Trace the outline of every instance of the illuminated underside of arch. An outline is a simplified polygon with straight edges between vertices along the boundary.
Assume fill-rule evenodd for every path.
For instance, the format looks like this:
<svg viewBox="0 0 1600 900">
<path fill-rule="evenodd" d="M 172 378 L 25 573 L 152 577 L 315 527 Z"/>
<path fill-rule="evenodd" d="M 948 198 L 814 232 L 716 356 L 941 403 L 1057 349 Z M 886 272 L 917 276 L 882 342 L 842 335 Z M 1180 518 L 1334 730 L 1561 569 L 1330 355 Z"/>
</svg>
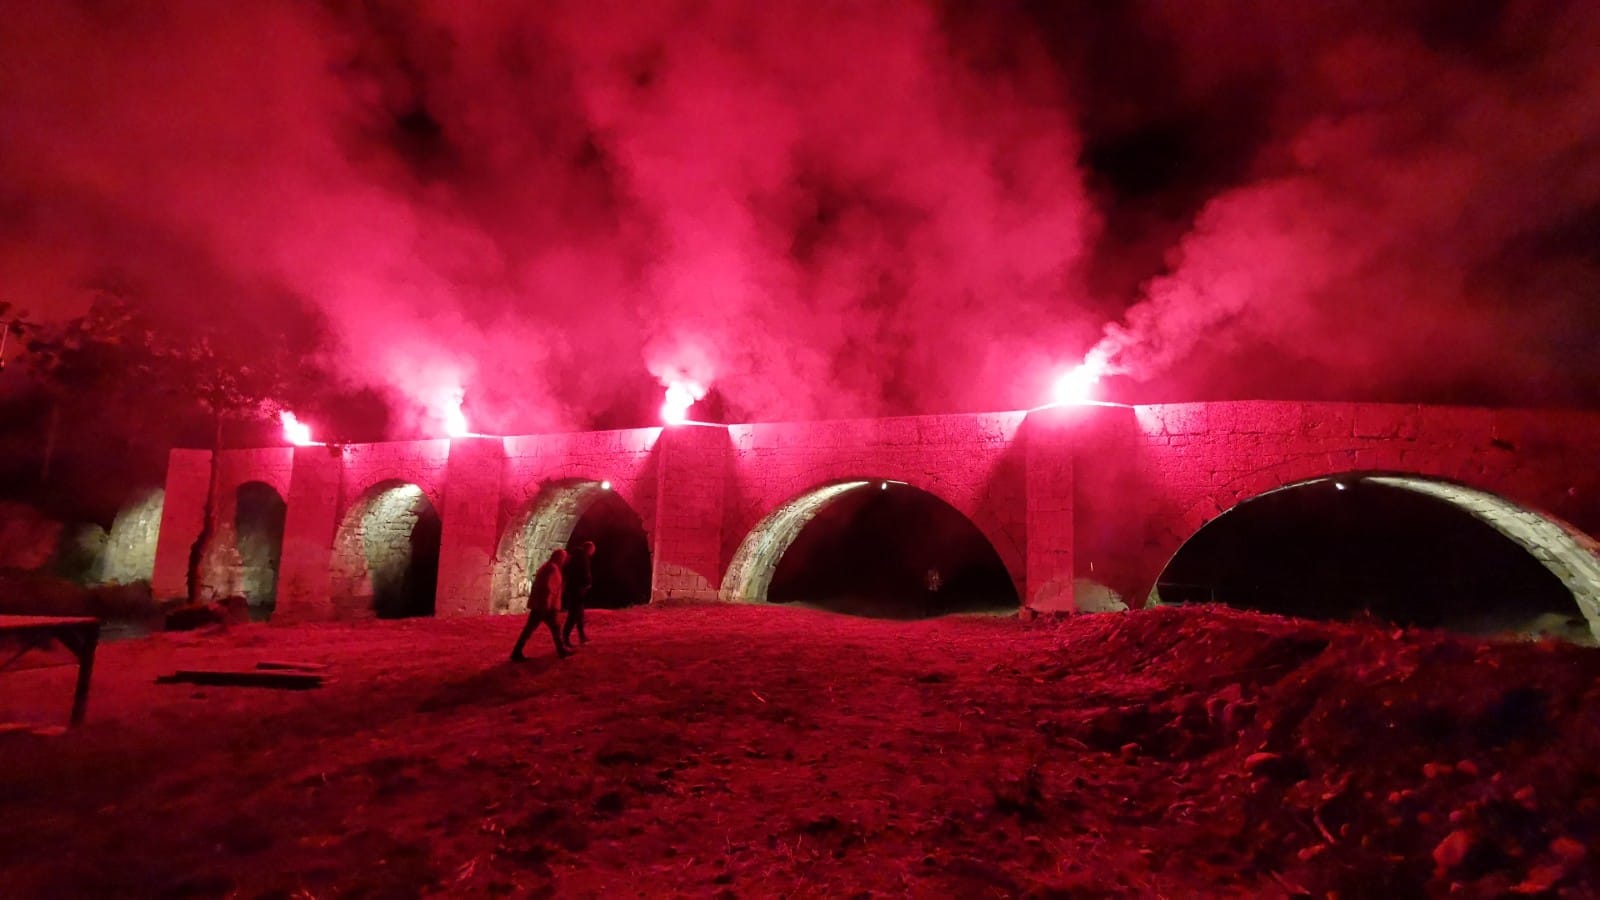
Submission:
<svg viewBox="0 0 1600 900">
<path fill-rule="evenodd" d="M 575 481 L 548 485 L 542 490 L 529 511 L 503 535 L 496 557 L 491 588 L 491 611 L 498 614 L 526 612 L 532 575 L 554 550 L 566 546 L 578 522 L 593 504 L 610 490 L 604 483 L 597 481 Z"/>
<path fill-rule="evenodd" d="M 375 613 L 381 617 L 432 614 L 434 584 L 413 585 L 417 565 L 436 568 L 438 515 L 424 491 L 415 484 L 394 482 L 372 488 L 367 497 L 353 506 L 336 534 L 330 596 L 337 616 L 363 616 Z M 425 517 L 432 524 L 431 559 L 422 559 L 413 542 Z M 408 605 L 414 598 L 419 605 L 425 599 L 427 610 Z M 413 588 L 424 593 L 413 598 Z"/>
<path fill-rule="evenodd" d="M 1285 485 L 1252 498 L 1326 482 L 1366 482 L 1430 497 L 1468 514 L 1523 549 L 1567 588 L 1582 614 L 1592 635 L 1600 641 L 1600 543 L 1571 525 L 1492 494 L 1453 483 L 1403 475 L 1353 475 L 1321 478 Z M 1149 594 L 1148 605 L 1164 603 L 1157 588 Z"/>
<path fill-rule="evenodd" d="M 1368 476 L 1361 480 L 1430 496 L 1443 501 L 1485 523 L 1529 553 L 1568 588 L 1596 638 L 1600 638 L 1600 544 L 1572 526 L 1490 494 L 1454 484 L 1400 476 Z"/>
<path fill-rule="evenodd" d="M 828 485 L 794 499 L 763 519 L 744 540 L 736 552 L 723 583 L 721 598 L 728 601 L 761 602 L 766 600 L 767 592 L 779 562 L 805 526 L 827 505 L 845 493 L 867 486 L 873 482 L 857 480 Z"/>
<path fill-rule="evenodd" d="M 123 583 L 148 582 L 152 576 L 165 496 L 164 489 L 153 489 L 122 508 L 117 514 L 110 530 L 106 546 L 102 580 L 109 583 Z"/>
</svg>

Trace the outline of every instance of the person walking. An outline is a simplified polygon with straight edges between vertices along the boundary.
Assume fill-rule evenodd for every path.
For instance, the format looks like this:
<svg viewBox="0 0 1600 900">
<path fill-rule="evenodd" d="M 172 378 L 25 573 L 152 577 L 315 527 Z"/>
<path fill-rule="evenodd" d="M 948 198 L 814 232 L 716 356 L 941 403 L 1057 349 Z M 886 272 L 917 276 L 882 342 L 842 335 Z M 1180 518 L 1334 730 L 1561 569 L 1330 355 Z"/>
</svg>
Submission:
<svg viewBox="0 0 1600 900">
<path fill-rule="evenodd" d="M 542 623 L 548 626 L 559 657 L 565 658 L 569 653 L 558 630 L 559 611 L 563 594 L 563 579 L 562 568 L 569 556 L 564 549 L 557 548 L 535 574 L 528 598 L 528 617 L 512 651 L 510 658 L 512 662 L 525 662 L 526 658 L 523 653 L 524 646 L 537 626 Z"/>
<path fill-rule="evenodd" d="M 569 650 L 573 649 L 571 638 L 575 629 L 581 643 L 588 643 L 584 624 L 584 614 L 587 595 L 592 585 L 592 558 L 597 550 L 593 541 L 585 541 L 576 548 L 576 552 L 572 553 L 563 570 L 563 592 L 564 607 L 567 611 L 567 617 L 562 634 L 562 642 Z"/>
</svg>

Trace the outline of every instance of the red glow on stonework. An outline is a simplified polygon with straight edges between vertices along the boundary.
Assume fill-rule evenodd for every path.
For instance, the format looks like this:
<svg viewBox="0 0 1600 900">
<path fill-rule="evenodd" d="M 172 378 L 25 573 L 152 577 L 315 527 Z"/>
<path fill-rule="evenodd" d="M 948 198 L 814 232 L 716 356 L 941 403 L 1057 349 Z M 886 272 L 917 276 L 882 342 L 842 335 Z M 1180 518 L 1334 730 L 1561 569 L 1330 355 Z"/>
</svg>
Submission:
<svg viewBox="0 0 1600 900">
<path fill-rule="evenodd" d="M 310 428 L 307 424 L 300 422 L 292 412 L 283 409 L 279 416 L 285 439 L 297 446 L 313 446 L 319 443 L 313 440 Z"/>
<path fill-rule="evenodd" d="M 687 414 L 690 407 L 705 395 L 707 389 L 697 383 L 688 381 L 675 380 L 667 385 L 664 404 L 661 409 L 661 416 L 664 423 L 670 425 L 684 424 L 688 422 Z"/>
</svg>

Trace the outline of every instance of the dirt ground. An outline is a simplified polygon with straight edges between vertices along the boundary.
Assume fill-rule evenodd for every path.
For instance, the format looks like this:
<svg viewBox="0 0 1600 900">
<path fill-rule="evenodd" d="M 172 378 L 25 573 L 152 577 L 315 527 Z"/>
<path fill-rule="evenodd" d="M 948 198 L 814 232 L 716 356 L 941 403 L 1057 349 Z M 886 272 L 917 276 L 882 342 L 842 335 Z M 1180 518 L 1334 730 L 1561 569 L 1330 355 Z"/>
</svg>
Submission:
<svg viewBox="0 0 1600 900">
<path fill-rule="evenodd" d="M 520 621 L 510 617 L 227 629 L 114 642 L 101 646 L 87 724 L 64 735 L 0 734 L 0 896 L 388 897 L 425 896 L 1009 896 L 1594 896 L 1600 888 L 1600 651 L 1557 644 L 1500 644 L 1365 625 L 1319 625 L 1214 609 L 1164 609 L 1030 622 L 982 616 L 895 623 L 778 607 L 682 606 L 591 612 L 591 644 L 561 663 L 537 634 L 530 663 L 505 661 Z M 155 684 L 178 667 L 250 666 L 265 659 L 329 663 L 332 683 L 311 691 Z M 0 719 L 64 722 L 74 671 L 63 665 L 0 674 Z"/>
</svg>

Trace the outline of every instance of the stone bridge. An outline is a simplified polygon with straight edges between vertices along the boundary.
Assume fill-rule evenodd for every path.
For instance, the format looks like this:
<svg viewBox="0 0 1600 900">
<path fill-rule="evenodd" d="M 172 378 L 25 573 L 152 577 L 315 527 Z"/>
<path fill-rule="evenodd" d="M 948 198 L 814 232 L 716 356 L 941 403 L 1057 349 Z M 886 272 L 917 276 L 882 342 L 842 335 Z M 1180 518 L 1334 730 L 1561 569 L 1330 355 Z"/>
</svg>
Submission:
<svg viewBox="0 0 1600 900">
<path fill-rule="evenodd" d="M 1224 402 L 1141 406 L 1079 405 L 1029 411 L 826 422 L 678 426 L 602 432 L 223 451 L 220 465 L 219 535 L 205 556 L 204 581 L 214 594 L 239 593 L 261 564 L 275 567 L 277 617 L 292 620 L 372 615 L 374 584 L 387 577 L 375 548 L 400 544 L 424 521 L 439 527 L 435 614 L 470 615 L 521 609 L 530 565 L 567 540 L 584 510 L 608 492 L 636 512 L 651 549 L 651 597 L 762 601 L 777 562 L 807 521 L 845 492 L 899 483 L 936 497 L 968 518 L 997 551 L 1027 609 L 1065 611 L 1145 604 L 1168 560 L 1203 525 L 1247 499 L 1289 486 L 1329 478 L 1366 477 L 1433 497 L 1489 524 L 1532 554 L 1570 589 L 1592 628 L 1600 635 L 1600 549 L 1590 536 L 1600 531 L 1600 414 L 1379 404 Z M 152 584 L 157 596 L 183 595 L 188 552 L 200 529 L 210 463 L 206 451 L 172 451 Z M 282 498 L 281 559 L 252 563 L 241 547 L 238 504 L 246 489 Z"/>
</svg>

